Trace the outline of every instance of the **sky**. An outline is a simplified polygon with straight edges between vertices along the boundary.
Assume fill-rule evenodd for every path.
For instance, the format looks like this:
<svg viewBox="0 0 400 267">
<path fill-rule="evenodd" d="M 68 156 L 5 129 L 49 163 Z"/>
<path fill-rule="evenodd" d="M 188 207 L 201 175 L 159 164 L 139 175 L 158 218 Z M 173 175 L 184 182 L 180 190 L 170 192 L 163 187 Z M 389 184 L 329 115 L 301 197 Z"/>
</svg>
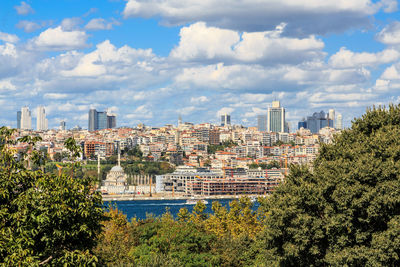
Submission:
<svg viewBox="0 0 400 267">
<path fill-rule="evenodd" d="M 220 114 L 231 113 L 232 123 L 247 126 L 257 126 L 257 115 L 265 114 L 272 101 L 278 99 L 286 110 L 286 119 L 294 129 L 299 120 L 316 112 L 332 109 L 343 116 L 344 126 L 350 126 L 353 119 L 362 115 L 369 106 L 399 104 L 400 78 L 400 17 L 396 0 L 307 0 L 301 1 L 285 0 L 86 0 L 1 0 L 0 8 L 0 124 L 16 128 L 16 112 L 26 105 L 32 112 L 34 126 L 37 106 L 45 106 L 50 129 L 58 127 L 61 120 L 66 120 L 68 129 L 77 125 L 88 128 L 88 112 L 91 107 L 101 111 L 108 110 L 117 115 L 117 126 L 133 127 L 140 123 L 152 126 L 176 124 L 179 116 L 185 121 L 196 123 L 218 123 Z"/>
</svg>

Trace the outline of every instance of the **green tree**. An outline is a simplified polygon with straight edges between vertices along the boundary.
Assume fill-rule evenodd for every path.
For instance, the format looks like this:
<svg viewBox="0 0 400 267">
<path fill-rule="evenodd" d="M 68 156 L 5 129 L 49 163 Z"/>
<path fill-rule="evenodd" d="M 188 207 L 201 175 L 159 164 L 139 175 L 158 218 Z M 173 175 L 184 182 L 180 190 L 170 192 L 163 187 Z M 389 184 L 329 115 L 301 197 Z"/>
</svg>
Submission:
<svg viewBox="0 0 400 267">
<path fill-rule="evenodd" d="M 3 127 L 0 130 L 0 265 L 12 266 L 48 264 L 53 265 L 63 265 L 70 266 L 95 264 L 97 260 L 96 256 L 92 253 L 92 249 L 96 242 L 96 235 L 100 232 L 103 215 L 101 195 L 92 190 L 92 181 L 85 179 L 74 179 L 69 175 L 64 174 L 60 176 L 38 170 L 34 171 L 27 169 L 25 163 L 28 158 L 39 165 L 39 160 L 32 151 L 32 155 L 23 155 L 22 159 L 18 161 L 14 158 L 14 153 L 9 147 L 14 143 L 11 139 L 13 131 Z M 34 140 L 26 138 L 30 142 L 34 145 Z"/>
<path fill-rule="evenodd" d="M 290 174 L 286 180 L 266 202 L 265 230 L 260 241 L 264 249 L 258 258 L 258 264 L 270 265 L 301 266 L 323 265 L 346 266 L 400 266 L 400 141 L 400 106 L 391 106 L 387 108 L 373 108 L 360 118 L 354 121 L 351 128 L 336 136 L 333 144 L 321 146 L 320 154 L 316 161 L 312 172 L 305 168 L 293 166 Z"/>
</svg>

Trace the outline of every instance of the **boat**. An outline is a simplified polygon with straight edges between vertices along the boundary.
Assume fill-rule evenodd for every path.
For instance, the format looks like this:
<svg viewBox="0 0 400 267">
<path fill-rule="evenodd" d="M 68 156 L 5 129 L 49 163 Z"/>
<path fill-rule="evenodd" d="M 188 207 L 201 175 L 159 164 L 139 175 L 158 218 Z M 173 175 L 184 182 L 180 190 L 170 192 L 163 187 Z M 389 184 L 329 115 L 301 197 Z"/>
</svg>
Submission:
<svg viewBox="0 0 400 267">
<path fill-rule="evenodd" d="M 208 204 L 208 201 L 207 201 L 203 199 L 187 199 L 185 204 L 188 205 L 196 205 L 199 201 L 203 203 L 204 204 Z"/>
</svg>

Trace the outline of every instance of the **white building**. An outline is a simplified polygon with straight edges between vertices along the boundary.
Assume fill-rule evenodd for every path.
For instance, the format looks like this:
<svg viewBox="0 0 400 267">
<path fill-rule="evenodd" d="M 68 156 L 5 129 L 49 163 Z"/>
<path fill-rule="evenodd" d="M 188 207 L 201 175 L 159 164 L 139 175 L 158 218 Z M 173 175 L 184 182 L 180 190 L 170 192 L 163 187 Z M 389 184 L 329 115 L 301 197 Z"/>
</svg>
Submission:
<svg viewBox="0 0 400 267">
<path fill-rule="evenodd" d="M 341 114 L 337 114 L 336 121 L 336 129 L 341 130 L 343 129 L 343 125 L 342 116 Z"/>
<path fill-rule="evenodd" d="M 280 102 L 278 101 L 273 101 L 272 103 L 272 107 L 268 107 L 267 118 L 267 131 L 270 132 L 285 132 L 285 110 L 284 108 L 280 106 Z"/>
<path fill-rule="evenodd" d="M 41 131 L 48 130 L 48 122 L 46 118 L 45 109 L 43 106 L 38 106 L 37 109 L 37 127 L 36 127 L 38 131 Z"/>
<path fill-rule="evenodd" d="M 28 130 L 32 129 L 31 124 L 31 113 L 29 109 L 30 108 L 26 106 L 21 108 L 21 129 L 26 130 Z"/>
</svg>

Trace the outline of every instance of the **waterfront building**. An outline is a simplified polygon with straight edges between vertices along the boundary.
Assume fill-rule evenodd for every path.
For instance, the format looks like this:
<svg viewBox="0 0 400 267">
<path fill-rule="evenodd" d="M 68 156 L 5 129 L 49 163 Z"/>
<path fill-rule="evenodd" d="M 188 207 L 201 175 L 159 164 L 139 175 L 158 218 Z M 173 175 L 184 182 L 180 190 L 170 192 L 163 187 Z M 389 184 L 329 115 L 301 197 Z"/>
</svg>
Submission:
<svg viewBox="0 0 400 267">
<path fill-rule="evenodd" d="M 26 106 L 21 108 L 21 122 L 20 129 L 26 130 L 30 130 L 32 129 L 31 124 L 31 113 L 29 109 L 30 108 Z"/>
<path fill-rule="evenodd" d="M 122 167 L 120 165 L 120 153 L 118 153 L 118 161 L 117 165 L 113 167 L 107 175 L 106 179 L 104 182 L 104 186 L 102 186 L 101 191 L 113 194 L 121 194 L 125 193 L 128 189 L 127 184 L 127 176 L 124 171 Z"/>
<path fill-rule="evenodd" d="M 285 132 L 285 110 L 284 108 L 280 106 L 280 101 L 273 101 L 272 103 L 272 107 L 268 107 L 267 116 L 267 131 L 270 132 Z"/>
<path fill-rule="evenodd" d="M 257 118 L 257 127 L 258 131 L 266 131 L 267 129 L 267 116 L 265 115 L 258 115 Z"/>
<path fill-rule="evenodd" d="M 37 109 L 37 113 L 36 128 L 39 132 L 40 131 L 48 130 L 48 121 L 46 118 L 45 108 L 42 106 L 38 106 Z"/>
</svg>

